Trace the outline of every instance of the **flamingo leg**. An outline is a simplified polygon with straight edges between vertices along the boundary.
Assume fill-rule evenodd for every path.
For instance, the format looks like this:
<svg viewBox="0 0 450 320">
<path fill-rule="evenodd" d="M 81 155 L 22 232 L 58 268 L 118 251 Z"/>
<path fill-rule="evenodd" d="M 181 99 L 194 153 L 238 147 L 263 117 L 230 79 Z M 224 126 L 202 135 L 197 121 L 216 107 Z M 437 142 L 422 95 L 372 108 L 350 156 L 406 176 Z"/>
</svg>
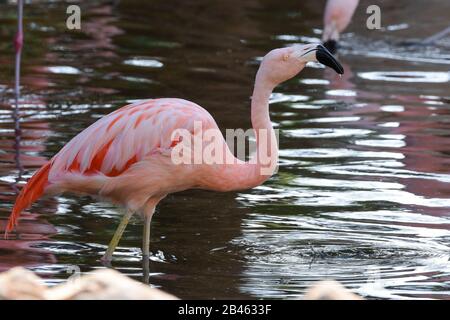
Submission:
<svg viewBox="0 0 450 320">
<path fill-rule="evenodd" d="M 150 239 L 151 221 L 153 214 L 149 214 L 151 215 L 145 215 L 144 219 L 143 240 L 143 245 L 142 249 L 143 257 L 143 282 L 147 284 L 149 283 L 149 266 L 150 244 Z"/>
<path fill-rule="evenodd" d="M 133 214 L 133 211 L 129 210 L 127 210 L 114 234 L 113 238 L 112 239 L 109 244 L 108 248 L 102 258 L 102 261 L 107 263 L 111 261 L 113 253 L 117 246 L 130 219 Z"/>
<path fill-rule="evenodd" d="M 142 246 L 143 257 L 144 259 L 148 259 L 149 258 L 150 240 L 150 235 L 151 223 L 152 215 L 146 215 L 144 219 L 143 241 L 143 248 Z"/>
</svg>

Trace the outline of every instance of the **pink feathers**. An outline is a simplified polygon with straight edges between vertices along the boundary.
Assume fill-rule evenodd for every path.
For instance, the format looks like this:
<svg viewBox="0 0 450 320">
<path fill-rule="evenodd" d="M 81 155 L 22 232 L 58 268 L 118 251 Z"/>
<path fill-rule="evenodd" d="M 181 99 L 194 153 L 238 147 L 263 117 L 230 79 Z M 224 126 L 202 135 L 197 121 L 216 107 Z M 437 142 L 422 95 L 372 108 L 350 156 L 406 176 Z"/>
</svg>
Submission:
<svg viewBox="0 0 450 320">
<path fill-rule="evenodd" d="M 107 176 L 116 176 L 123 172 L 134 163 L 138 162 L 158 148 L 168 148 L 172 146 L 171 134 L 177 128 L 190 127 L 193 119 L 211 122 L 212 118 L 204 109 L 190 102 L 179 99 L 160 99 L 145 101 L 126 106 L 104 117 L 86 129 L 69 142 L 53 159 L 53 168 L 49 176 L 52 177 L 66 171 L 77 171 L 83 174 L 101 173 Z"/>
<path fill-rule="evenodd" d="M 342 31 L 348 26 L 359 2 L 359 0 L 328 0 L 326 6 L 324 16 L 324 28 L 322 36 L 322 41 L 325 42 L 331 40 L 339 41 L 339 36 Z"/>
<path fill-rule="evenodd" d="M 51 166 L 49 162 L 39 169 L 22 189 L 18 197 L 17 198 L 10 217 L 5 233 L 5 238 L 8 233 L 12 231 L 17 224 L 18 219 L 22 211 L 28 207 L 41 196 L 44 192 L 44 190 L 48 183 L 48 174 Z"/>
</svg>

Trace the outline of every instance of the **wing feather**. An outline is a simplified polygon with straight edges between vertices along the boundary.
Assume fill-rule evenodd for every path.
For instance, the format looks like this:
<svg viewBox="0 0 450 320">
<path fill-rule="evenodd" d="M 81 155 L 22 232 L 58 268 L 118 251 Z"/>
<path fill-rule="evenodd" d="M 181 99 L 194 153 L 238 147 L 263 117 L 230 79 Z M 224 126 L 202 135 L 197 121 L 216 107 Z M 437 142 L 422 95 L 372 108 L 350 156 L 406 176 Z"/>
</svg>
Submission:
<svg viewBox="0 0 450 320">
<path fill-rule="evenodd" d="M 172 132 L 177 129 L 184 129 L 194 132 L 194 121 L 202 121 L 204 128 L 218 127 L 213 118 L 206 110 L 191 102 L 180 99 L 157 99 L 140 102 L 126 106 L 102 118 L 73 138 L 52 160 L 52 164 L 49 176 L 49 180 L 62 173 L 69 172 L 76 172 L 84 174 L 103 174 L 107 176 L 115 176 L 125 171 L 128 167 L 161 148 L 165 149 L 173 147 L 173 142 L 171 138 Z"/>
</svg>

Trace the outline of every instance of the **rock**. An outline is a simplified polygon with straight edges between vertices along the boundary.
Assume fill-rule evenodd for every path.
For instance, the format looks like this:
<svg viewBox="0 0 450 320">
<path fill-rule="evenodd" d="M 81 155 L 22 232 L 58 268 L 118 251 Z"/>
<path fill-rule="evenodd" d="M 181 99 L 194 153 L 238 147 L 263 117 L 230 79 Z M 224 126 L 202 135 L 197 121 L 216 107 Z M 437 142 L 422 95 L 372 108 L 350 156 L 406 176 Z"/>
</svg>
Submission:
<svg viewBox="0 0 450 320">
<path fill-rule="evenodd" d="M 74 300 L 91 299 L 100 300 L 104 299 L 119 300 L 131 299 L 146 300 L 173 300 L 178 298 L 155 288 L 153 288 L 131 279 L 112 269 L 105 269 L 96 271 L 90 274 L 81 276 L 60 285 L 50 288 L 44 285 L 42 280 L 32 272 L 21 267 L 17 267 L 0 274 L 0 299 L 16 300 L 25 299 L 56 300 Z"/>
<path fill-rule="evenodd" d="M 150 287 L 127 277 L 119 272 L 112 269 L 105 269 L 94 271 L 92 273 L 69 279 L 66 283 L 50 288 L 44 285 L 44 281 L 32 272 L 22 267 L 17 267 L 0 274 L 0 300 L 5 299 L 9 299 L 13 300 L 24 299 L 59 300 L 100 300 L 104 299 L 115 300 L 135 299 L 140 300 L 174 300 L 178 298 L 155 288 Z M 309 300 L 362 300 L 361 297 L 353 293 L 336 281 L 321 281 L 309 288 L 305 294 L 304 299 Z"/>
<path fill-rule="evenodd" d="M 308 300 L 363 300 L 363 298 L 355 294 L 346 288 L 338 282 L 331 280 L 324 280 L 326 281 L 321 281 L 315 284 L 308 289 L 303 298 L 303 299 Z"/>
<path fill-rule="evenodd" d="M 21 299 L 25 300 L 36 299 L 45 299 L 45 295 L 47 288 L 41 279 L 32 272 L 22 267 L 16 267 L 6 272 L 0 274 L 0 300 L 16 300 Z"/>
<path fill-rule="evenodd" d="M 71 280 L 64 284 L 48 290 L 46 296 L 47 299 L 56 300 L 103 300 L 107 299 L 112 300 L 124 300 L 128 299 L 149 300 L 173 300 L 178 298 L 155 288 L 153 288 L 131 279 L 112 269 L 103 269 L 84 276 L 79 277 L 75 280 Z"/>
</svg>

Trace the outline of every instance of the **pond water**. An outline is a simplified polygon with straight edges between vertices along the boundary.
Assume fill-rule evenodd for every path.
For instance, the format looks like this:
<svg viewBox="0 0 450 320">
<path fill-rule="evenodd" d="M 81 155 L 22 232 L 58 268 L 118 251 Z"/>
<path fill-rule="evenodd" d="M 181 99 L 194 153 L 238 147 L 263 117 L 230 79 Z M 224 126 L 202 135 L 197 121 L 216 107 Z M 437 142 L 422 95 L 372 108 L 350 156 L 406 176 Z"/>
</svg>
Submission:
<svg viewBox="0 0 450 320">
<path fill-rule="evenodd" d="M 450 128 L 450 40 L 445 39 L 433 45 L 423 46 L 417 42 L 449 26 L 450 5 L 448 1 L 401 1 L 382 4 L 382 30 L 366 30 L 365 25 L 367 1 L 362 1 L 351 26 L 343 36 L 343 46 L 338 55 L 346 71 L 342 78 L 316 65 L 307 68 L 297 77 L 277 88 L 272 97 L 271 115 L 274 125 L 280 129 L 280 171 L 262 186 L 243 192 L 219 193 L 196 190 L 170 195 L 160 204 L 152 224 L 150 279 L 152 285 L 183 298 L 298 298 L 313 281 L 335 278 L 357 293 L 370 298 L 429 298 L 448 299 L 450 295 Z M 22 134 L 18 151 L 11 108 L 14 69 L 12 40 L 16 26 L 15 4 L 0 0 L 0 226 L 3 231 L 15 197 L 16 183 L 22 184 L 40 166 L 76 134 L 102 116 L 133 100 L 157 97 L 179 97 L 194 101 L 207 109 L 222 128 L 250 128 L 250 94 L 260 57 L 273 48 L 319 40 L 324 1 L 259 0 L 239 1 L 96 1 L 82 2 L 82 31 L 70 31 L 65 28 L 66 4 L 59 1 L 27 1 L 25 8 L 25 43 L 22 78 Z M 104 267 L 99 261 L 120 219 L 121 210 L 89 198 L 66 195 L 39 201 L 24 215 L 19 227 L 20 239 L 0 240 L 0 271 L 16 266 L 24 266 L 38 272 L 50 285 L 65 281 L 75 267 L 86 273 Z M 127 229 L 113 262 L 113 268 L 136 279 L 142 279 L 141 250 L 142 222 L 135 218 Z M 23 171 L 18 168 L 15 158 L 17 150 Z"/>
</svg>

